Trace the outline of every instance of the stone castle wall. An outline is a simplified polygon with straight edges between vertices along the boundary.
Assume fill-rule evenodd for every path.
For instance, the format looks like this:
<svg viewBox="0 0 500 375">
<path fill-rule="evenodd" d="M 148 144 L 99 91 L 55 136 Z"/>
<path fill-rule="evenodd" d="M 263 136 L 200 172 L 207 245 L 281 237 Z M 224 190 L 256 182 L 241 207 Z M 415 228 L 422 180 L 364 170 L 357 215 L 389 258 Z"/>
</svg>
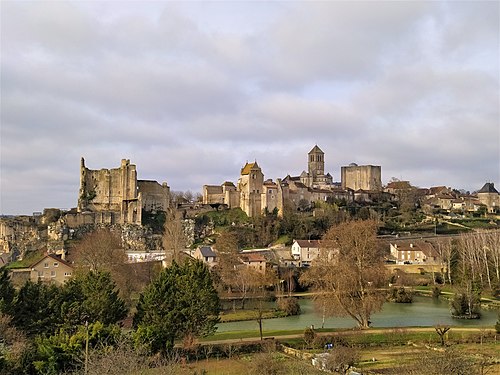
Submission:
<svg viewBox="0 0 500 375">
<path fill-rule="evenodd" d="M 355 165 L 341 167 L 341 185 L 342 189 L 363 190 L 378 191 L 382 191 L 381 174 L 381 166 L 365 165 L 361 166 Z"/>
</svg>

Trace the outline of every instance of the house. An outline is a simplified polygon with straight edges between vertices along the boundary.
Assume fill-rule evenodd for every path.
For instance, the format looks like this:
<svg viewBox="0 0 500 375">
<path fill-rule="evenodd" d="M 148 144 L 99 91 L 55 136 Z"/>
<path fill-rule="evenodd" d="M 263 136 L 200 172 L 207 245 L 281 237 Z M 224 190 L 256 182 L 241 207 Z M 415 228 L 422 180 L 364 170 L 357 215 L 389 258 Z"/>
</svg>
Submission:
<svg viewBox="0 0 500 375">
<path fill-rule="evenodd" d="M 198 247 L 195 251 L 193 256 L 194 258 L 202 261 L 211 267 L 212 266 L 214 266 L 217 262 L 217 256 L 215 252 L 213 251 L 211 247 L 207 246 L 201 246 L 203 247 Z"/>
<path fill-rule="evenodd" d="M 269 265 L 267 261 L 267 260 L 263 254 L 253 252 L 249 252 L 247 253 L 243 253 L 240 255 L 240 259 L 246 266 L 251 268 L 262 274 L 266 274 L 266 269 Z"/>
<path fill-rule="evenodd" d="M 421 240 L 407 240 L 403 241 L 399 241 L 394 243 L 390 243 L 390 252 L 396 261 L 397 264 L 430 263 L 435 263 L 439 262 L 439 257 L 434 247 L 431 243 Z"/>
<path fill-rule="evenodd" d="M 36 282 L 40 281 L 45 282 L 53 283 L 58 285 L 63 284 L 72 276 L 74 269 L 71 264 L 53 254 L 47 254 L 41 259 L 30 266 L 30 277 L 31 281 Z"/>
<path fill-rule="evenodd" d="M 309 266 L 310 264 L 319 254 L 320 240 L 294 240 L 291 248 L 291 252 L 294 259 L 299 260 L 299 266 Z"/>
<path fill-rule="evenodd" d="M 485 205 L 489 213 L 494 213 L 500 210 L 500 197 L 499 193 L 495 188 L 493 183 L 485 183 L 483 187 L 477 192 L 477 197 L 481 204 Z"/>
</svg>

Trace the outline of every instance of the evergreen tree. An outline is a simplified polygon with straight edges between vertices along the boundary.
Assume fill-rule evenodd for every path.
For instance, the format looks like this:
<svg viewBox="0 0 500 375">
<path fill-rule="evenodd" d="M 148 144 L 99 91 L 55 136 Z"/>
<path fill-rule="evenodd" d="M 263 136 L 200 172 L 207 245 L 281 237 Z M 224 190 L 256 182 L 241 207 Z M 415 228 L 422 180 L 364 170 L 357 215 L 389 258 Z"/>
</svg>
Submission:
<svg viewBox="0 0 500 375">
<path fill-rule="evenodd" d="M 190 338 L 209 335 L 215 331 L 215 326 L 218 321 L 219 305 L 219 299 L 213 284 L 209 269 L 206 265 L 198 261 L 188 261 L 181 265 L 175 262 L 168 268 L 162 271 L 156 280 L 152 282 L 140 296 L 134 321 L 134 325 L 137 329 L 136 338 L 139 343 L 144 344 L 153 352 L 165 352 L 173 348 L 174 340 Z"/>
<path fill-rule="evenodd" d="M 2 267 L 0 270 L 0 313 L 9 314 L 12 307 L 12 303 L 15 295 L 15 290 L 11 282 L 9 274 L 6 268 Z"/>
<path fill-rule="evenodd" d="M 62 291 L 63 301 L 61 305 L 61 318 L 67 328 L 82 325 L 86 322 L 93 323 L 98 321 L 106 325 L 114 324 L 125 318 L 127 314 L 127 310 L 124 302 L 119 296 L 115 284 L 112 279 L 110 273 L 99 271 L 92 271 L 78 275 L 69 281 L 63 286 Z"/>
<path fill-rule="evenodd" d="M 43 334 L 45 333 L 50 334 L 54 332 L 59 322 L 60 315 L 59 315 L 61 300 L 61 296 L 60 289 L 54 285 L 39 283 L 34 283 L 28 280 L 21 288 L 13 300 L 12 311 L 13 322 L 14 326 L 29 335 Z"/>
</svg>

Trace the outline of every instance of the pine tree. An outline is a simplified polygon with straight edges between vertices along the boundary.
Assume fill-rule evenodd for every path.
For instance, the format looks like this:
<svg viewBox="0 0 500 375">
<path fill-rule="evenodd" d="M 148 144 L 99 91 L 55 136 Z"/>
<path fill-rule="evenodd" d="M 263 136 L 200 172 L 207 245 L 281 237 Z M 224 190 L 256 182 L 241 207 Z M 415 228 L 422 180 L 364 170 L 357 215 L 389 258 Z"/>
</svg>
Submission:
<svg viewBox="0 0 500 375">
<path fill-rule="evenodd" d="M 181 265 L 175 262 L 168 268 L 162 271 L 157 278 L 146 289 L 140 296 L 134 321 L 134 325 L 137 329 L 136 335 L 137 341 L 149 347 L 152 352 L 166 352 L 173 348 L 174 340 L 210 335 L 215 331 L 218 320 L 219 306 L 219 299 L 213 283 L 209 268 L 200 261 L 188 261 Z"/>
</svg>

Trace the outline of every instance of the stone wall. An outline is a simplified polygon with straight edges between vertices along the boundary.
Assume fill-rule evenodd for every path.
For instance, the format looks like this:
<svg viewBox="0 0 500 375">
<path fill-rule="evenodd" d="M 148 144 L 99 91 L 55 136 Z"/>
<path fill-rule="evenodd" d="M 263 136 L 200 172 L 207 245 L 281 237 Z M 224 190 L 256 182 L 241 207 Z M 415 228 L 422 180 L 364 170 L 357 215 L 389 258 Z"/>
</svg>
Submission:
<svg viewBox="0 0 500 375">
<path fill-rule="evenodd" d="M 341 185 L 342 189 L 363 190 L 368 190 L 379 191 L 382 189 L 381 176 L 381 166 L 366 165 L 360 166 L 353 164 L 351 165 L 341 167 Z"/>
<path fill-rule="evenodd" d="M 142 209 L 153 212 L 162 211 L 166 211 L 170 204 L 170 189 L 166 182 L 160 184 L 156 181 L 144 180 L 138 180 L 138 189 L 140 193 L 141 197 L 142 205 Z"/>
</svg>

